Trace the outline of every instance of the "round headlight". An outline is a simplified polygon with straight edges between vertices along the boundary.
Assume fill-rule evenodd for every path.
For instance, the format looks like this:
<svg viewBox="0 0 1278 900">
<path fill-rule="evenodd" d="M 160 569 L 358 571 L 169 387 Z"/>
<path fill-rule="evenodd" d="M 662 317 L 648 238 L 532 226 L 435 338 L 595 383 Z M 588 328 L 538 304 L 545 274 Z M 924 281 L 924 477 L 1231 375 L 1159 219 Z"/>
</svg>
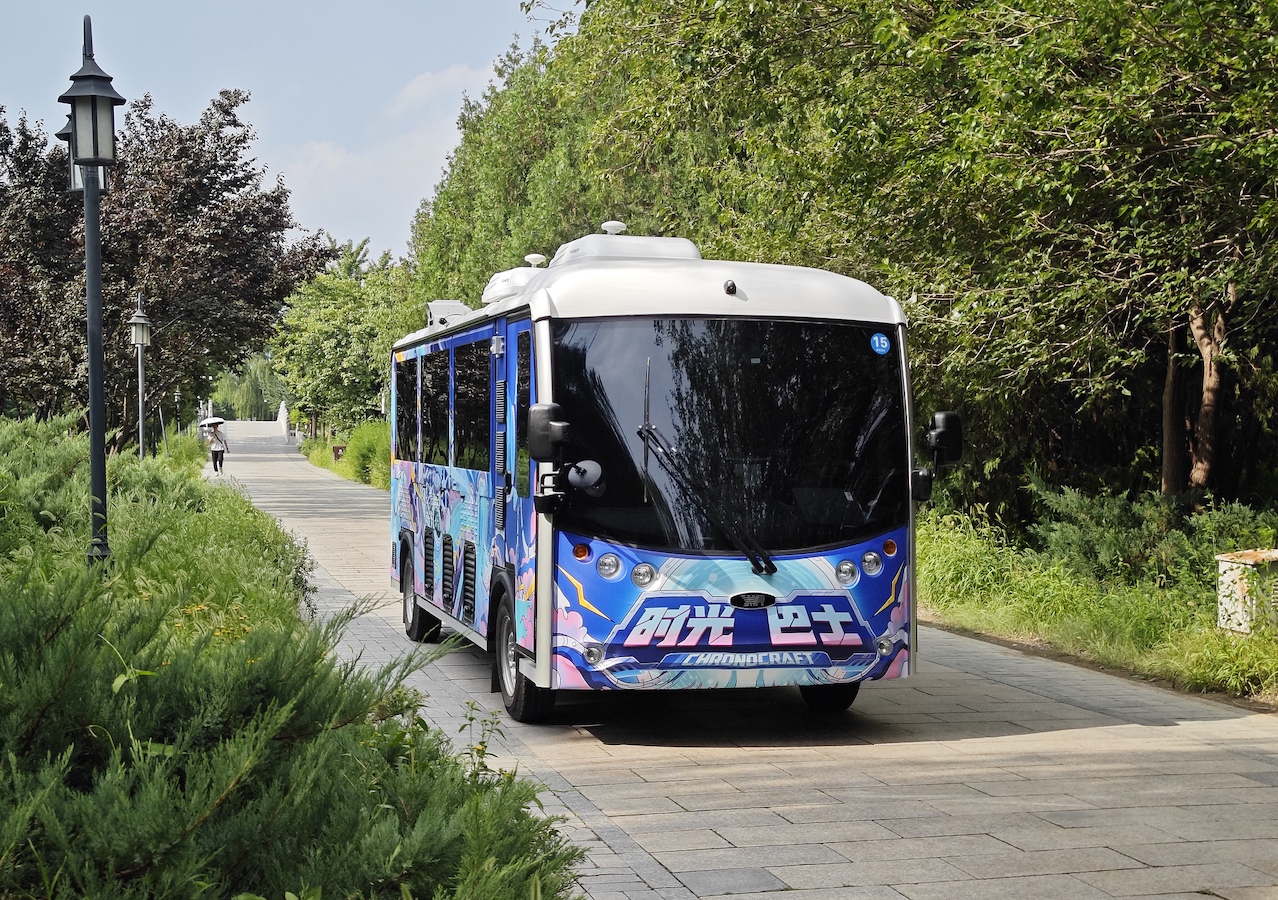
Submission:
<svg viewBox="0 0 1278 900">
<path fill-rule="evenodd" d="M 854 563 L 849 560 L 842 560 L 836 564 L 836 578 L 842 584 L 849 585 L 854 583 L 858 578 L 859 573 Z"/>
<path fill-rule="evenodd" d="M 862 558 L 862 568 L 865 573 L 870 576 L 876 576 L 883 570 L 883 563 L 882 559 L 878 553 L 873 551 L 867 551 Z"/>
<path fill-rule="evenodd" d="M 616 577 L 621 569 L 621 562 L 618 556 L 612 553 L 607 553 L 600 556 L 596 565 L 598 573 L 605 579 L 610 579 Z"/>
<path fill-rule="evenodd" d="M 634 584 L 639 587 L 645 587 L 652 583 L 656 575 L 656 571 L 652 565 L 645 563 L 641 563 L 635 566 L 631 574 L 631 579 Z"/>
</svg>

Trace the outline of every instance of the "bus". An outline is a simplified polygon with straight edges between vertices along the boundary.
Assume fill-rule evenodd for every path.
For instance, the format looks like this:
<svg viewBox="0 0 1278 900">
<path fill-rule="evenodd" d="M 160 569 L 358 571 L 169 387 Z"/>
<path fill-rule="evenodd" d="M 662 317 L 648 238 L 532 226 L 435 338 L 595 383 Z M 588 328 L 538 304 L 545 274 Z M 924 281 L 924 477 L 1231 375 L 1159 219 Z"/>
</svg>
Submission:
<svg viewBox="0 0 1278 900">
<path fill-rule="evenodd" d="M 793 686 L 815 711 L 845 711 L 865 680 L 907 676 L 915 656 L 913 511 L 930 493 L 934 473 L 962 456 L 962 425 L 957 413 L 936 412 L 924 437 L 933 468 L 916 468 L 905 319 L 897 302 L 862 282 L 823 270 L 761 263 L 705 260 L 690 239 L 625 235 L 622 223 L 610 222 L 599 232 L 563 244 L 550 262 L 533 253 L 525 266 L 494 275 L 475 310 L 455 300 L 431 303 L 428 327 L 397 340 L 391 353 L 391 577 L 402 595 L 404 631 L 414 641 L 437 640 L 444 626 L 494 654 L 493 685 L 513 719 L 532 723 L 550 715 L 557 691 L 699 689 Z"/>
</svg>

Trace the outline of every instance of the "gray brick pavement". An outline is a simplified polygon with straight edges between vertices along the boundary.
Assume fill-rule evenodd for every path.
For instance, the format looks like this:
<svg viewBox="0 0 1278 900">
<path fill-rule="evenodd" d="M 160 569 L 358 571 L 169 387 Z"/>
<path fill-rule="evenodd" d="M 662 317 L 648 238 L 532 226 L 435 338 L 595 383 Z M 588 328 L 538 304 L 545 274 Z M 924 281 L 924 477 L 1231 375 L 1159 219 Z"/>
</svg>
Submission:
<svg viewBox="0 0 1278 900">
<path fill-rule="evenodd" d="M 564 831 L 590 851 L 579 886 L 591 900 L 687 900 L 730 896 L 739 900 L 879 900 L 883 898 L 1066 898 L 1219 896 L 1236 900 L 1278 900 L 1278 719 L 923 627 L 921 673 L 901 682 L 868 684 L 847 716 L 814 719 L 792 689 L 641 695 L 563 695 L 549 724 L 533 727 L 503 719 L 496 760 L 542 783 L 546 812 L 565 817 Z M 385 665 L 413 649 L 402 633 L 398 600 L 389 581 L 390 540 L 386 494 L 314 468 L 281 439 L 274 423 L 231 423 L 227 479 L 306 541 L 316 560 L 317 603 L 323 615 L 370 596 L 376 601 L 346 631 L 340 652 L 371 665 Z M 485 711 L 498 709 L 485 654 L 467 648 L 424 667 L 411 684 L 429 695 L 424 716 L 460 742 L 469 700 Z"/>
</svg>

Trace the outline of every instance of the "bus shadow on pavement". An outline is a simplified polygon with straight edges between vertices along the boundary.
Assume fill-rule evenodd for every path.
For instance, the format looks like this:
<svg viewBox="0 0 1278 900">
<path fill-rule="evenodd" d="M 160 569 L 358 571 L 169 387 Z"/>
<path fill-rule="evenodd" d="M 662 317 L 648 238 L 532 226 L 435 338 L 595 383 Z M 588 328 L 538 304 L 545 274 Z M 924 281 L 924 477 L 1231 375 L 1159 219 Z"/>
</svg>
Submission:
<svg viewBox="0 0 1278 900">
<path fill-rule="evenodd" d="M 604 745 L 805 747 L 942 741 L 1022 735 L 1117 724 L 1118 719 L 1026 694 L 1024 703 L 1003 703 L 1004 709 L 996 712 L 981 694 L 954 693 L 939 695 L 900 684 L 885 689 L 873 684 L 866 686 L 851 709 L 837 714 L 814 713 L 807 707 L 796 688 L 597 694 L 560 693 L 550 720 L 543 727 L 572 727 L 588 732 Z"/>
<path fill-rule="evenodd" d="M 809 709 L 795 687 L 719 690 L 594 693 L 561 691 L 547 727 L 568 726 L 586 731 L 605 744 L 684 746 L 759 746 L 774 747 L 934 742 L 1021 736 L 1135 724 L 1168 728 L 1187 721 L 1223 721 L 1247 717 L 1252 712 L 1222 703 L 1211 703 L 1116 679 L 1092 684 L 1107 690 L 1063 699 L 942 666 L 906 680 L 865 683 L 851 710 L 835 714 L 818 714 Z"/>
</svg>

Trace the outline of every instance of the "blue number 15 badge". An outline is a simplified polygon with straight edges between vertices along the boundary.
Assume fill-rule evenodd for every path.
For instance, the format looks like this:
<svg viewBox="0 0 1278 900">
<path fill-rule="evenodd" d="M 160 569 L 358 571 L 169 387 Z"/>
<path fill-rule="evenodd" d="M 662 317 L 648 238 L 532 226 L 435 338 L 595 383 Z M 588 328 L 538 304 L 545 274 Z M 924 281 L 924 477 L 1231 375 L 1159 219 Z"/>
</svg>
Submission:
<svg viewBox="0 0 1278 900">
<path fill-rule="evenodd" d="M 870 345 L 874 352 L 880 355 L 885 355 L 891 350 L 891 345 L 887 336 L 882 333 L 875 333 L 870 340 Z"/>
</svg>

